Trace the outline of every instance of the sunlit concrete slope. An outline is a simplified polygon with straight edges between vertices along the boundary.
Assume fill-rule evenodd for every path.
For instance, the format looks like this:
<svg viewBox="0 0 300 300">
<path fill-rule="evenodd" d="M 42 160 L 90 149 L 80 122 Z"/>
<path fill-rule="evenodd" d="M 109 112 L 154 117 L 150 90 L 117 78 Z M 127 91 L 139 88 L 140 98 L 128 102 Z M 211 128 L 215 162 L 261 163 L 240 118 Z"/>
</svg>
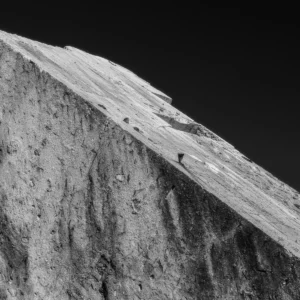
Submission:
<svg viewBox="0 0 300 300">
<path fill-rule="evenodd" d="M 52 123 L 45 129 L 45 138 L 49 139 L 53 135 L 53 144 L 60 137 L 65 136 L 58 142 L 64 145 L 64 149 L 68 149 L 68 155 L 73 155 L 72 149 L 77 153 L 73 161 L 64 172 L 68 172 L 71 181 L 73 180 L 72 172 L 76 173 L 78 168 L 83 173 L 97 172 L 93 169 L 93 164 L 102 154 L 98 154 L 98 140 L 103 150 L 105 147 L 113 153 L 118 143 L 124 144 L 118 154 L 120 158 L 116 164 L 113 154 L 110 161 L 107 157 L 111 154 L 107 153 L 103 160 L 105 160 L 105 168 L 101 170 L 105 173 L 105 168 L 110 168 L 110 163 L 118 169 L 115 181 L 111 183 L 115 189 L 110 193 L 119 193 L 118 189 L 123 191 L 119 196 L 125 203 L 129 187 L 124 191 L 122 190 L 123 186 L 115 187 L 116 183 L 128 184 L 130 186 L 130 180 L 135 177 L 134 172 L 140 172 L 134 167 L 131 173 L 125 174 L 126 166 L 122 167 L 122 160 L 126 161 L 125 156 L 122 156 L 128 150 L 133 140 L 142 145 L 142 151 L 152 153 L 156 158 L 151 160 L 149 154 L 144 162 L 141 162 L 140 171 L 144 165 L 149 165 L 149 172 L 153 164 L 152 161 L 162 161 L 155 172 L 157 176 L 153 183 L 155 186 L 160 184 L 160 171 L 170 179 L 166 187 L 160 187 L 166 194 L 160 194 L 160 197 L 169 201 L 167 206 L 169 210 L 168 215 L 174 222 L 171 225 L 166 221 L 172 232 L 171 236 L 184 236 L 178 244 L 181 251 L 189 255 L 189 261 L 196 261 L 203 253 L 203 266 L 196 265 L 195 272 L 201 274 L 194 280 L 193 287 L 182 287 L 180 266 L 172 270 L 172 278 L 176 278 L 172 284 L 161 274 L 168 274 L 167 262 L 158 262 L 163 260 L 162 258 L 155 260 L 156 264 L 161 264 L 156 268 L 153 263 L 149 269 L 160 270 L 160 278 L 158 281 L 157 274 L 149 271 L 150 281 L 144 285 L 142 277 L 135 277 L 136 295 L 141 295 L 149 290 L 150 294 L 145 294 L 143 299 L 259 299 L 259 292 L 252 290 L 250 286 L 245 288 L 242 283 L 238 288 L 232 283 L 226 287 L 225 281 L 221 284 L 218 278 L 229 276 L 229 282 L 234 276 L 243 277 L 241 267 L 237 275 L 231 275 L 230 270 L 227 275 L 221 275 L 215 265 L 217 260 L 223 269 L 230 269 L 221 264 L 226 261 L 226 266 L 238 264 L 234 258 L 230 261 L 221 253 L 230 252 L 230 249 L 219 251 L 219 245 L 224 242 L 227 245 L 224 239 L 236 239 L 244 225 L 252 228 L 249 232 L 246 229 L 235 244 L 245 245 L 245 252 L 254 251 L 252 259 L 257 261 L 257 276 L 265 276 L 265 283 L 275 282 L 273 289 L 275 291 L 277 288 L 282 290 L 276 292 L 276 299 L 295 299 L 298 292 L 296 271 L 292 274 L 290 265 L 296 266 L 289 261 L 294 260 L 298 263 L 300 257 L 300 198 L 299 193 L 279 180 L 244 156 L 231 145 L 203 126 L 193 121 L 193 120 L 172 106 L 172 99 L 123 67 L 103 58 L 95 56 L 69 46 L 64 49 L 51 46 L 0 31 L 0 81 L 2 82 L 0 93 L 2 110 L 0 111 L 2 125 L 5 124 L 5 115 L 10 111 L 7 104 L 9 101 L 17 103 L 23 97 L 26 101 L 39 103 L 39 96 L 44 106 L 50 107 L 48 115 L 54 116 Z M 104 147 L 101 143 L 101 135 L 91 136 L 81 133 L 81 139 L 77 135 L 77 127 L 74 125 L 77 121 L 77 114 L 70 103 L 70 110 L 61 115 L 59 106 L 52 104 L 61 101 L 63 107 L 63 101 L 80 103 L 80 110 L 86 115 L 86 127 L 92 127 L 93 122 L 88 119 L 102 120 L 102 129 L 96 129 L 102 132 L 103 139 L 107 141 Z M 268 266 L 273 263 L 271 260 L 274 259 L 275 265 L 282 258 L 265 258 L 250 247 L 273 248 L 279 247 L 280 252 L 289 269 L 284 271 L 287 275 L 283 278 L 293 277 L 293 291 L 282 285 L 290 282 L 282 283 L 282 278 L 279 284 L 269 269 L 261 266 Z M 31 116 L 29 110 L 20 115 L 21 110 L 17 114 L 11 113 L 13 117 L 7 123 L 20 118 L 28 120 L 19 131 L 28 126 L 28 136 L 31 129 L 36 131 L 46 118 L 41 109 L 34 108 Z M 138 215 L 141 206 L 137 194 L 143 191 L 143 185 L 148 179 L 142 173 L 136 179 L 137 185 L 140 185 L 140 191 L 137 186 L 132 204 L 133 213 L 128 217 L 116 221 L 119 226 L 125 229 L 132 218 Z M 210 226 L 220 226 L 220 230 L 203 231 L 205 226 L 194 215 L 197 203 L 205 203 L 210 212 L 208 219 L 214 219 Z M 102 299 L 142 299 L 133 295 L 122 298 L 116 284 L 111 284 L 109 280 L 99 288 Z M 89 152 L 85 153 L 86 164 L 82 158 L 82 165 L 75 170 L 76 158 L 81 159 L 77 152 L 75 144 L 89 143 L 94 145 Z M 12 168 L 18 168 L 17 166 L 6 166 L 2 168 L 8 171 L 1 171 L 1 188 L 6 191 L 5 200 L 8 196 L 9 184 L 4 177 L 9 178 L 13 182 Z M 96 299 L 98 296 L 82 284 L 77 283 L 77 291 L 84 299 Z M 147 217 L 141 219 L 136 224 L 142 224 L 143 220 L 153 226 L 161 208 L 163 211 L 164 204 L 160 203 L 157 207 L 157 216 L 152 216 L 152 221 L 147 220 Z M 55 118 L 61 122 L 74 122 L 72 126 L 67 124 L 55 132 Z M 122 248 L 130 256 L 130 250 L 134 246 L 123 241 Z M 55 85 L 57 96 L 44 97 Z M 47 286 L 47 277 L 44 271 L 40 275 L 36 275 Z M 204 242 L 199 238 L 194 244 L 190 241 L 200 234 L 207 237 Z M 189 189 L 182 187 L 178 178 L 190 183 Z M 260 237 L 250 243 L 248 238 L 254 232 Z M 70 299 L 82 299 L 75 296 L 76 286 L 72 292 L 69 291 Z M 66 142 L 69 139 L 65 135 L 69 130 L 74 138 L 74 141 Z M 50 170 L 53 162 L 46 160 L 50 152 L 43 158 Z M 20 146 L 25 152 L 23 135 L 19 137 Z M 35 184 L 31 179 L 23 179 L 28 187 Z M 70 186 L 70 181 L 59 184 L 61 189 Z M 86 199 L 85 196 L 78 196 L 76 205 L 80 206 L 82 199 Z M 33 92 L 33 79 L 41 94 Z M 90 187 L 96 185 L 96 179 L 91 183 L 91 177 L 87 176 Z M 100 198 L 102 189 L 108 188 L 101 185 L 96 193 Z M 135 289 L 128 283 L 119 283 L 122 288 L 127 284 L 127 289 Z M 43 188 L 51 190 L 51 183 L 43 183 Z M 1 132 L 4 137 L 10 135 L 8 128 Z M 112 132 L 110 137 L 106 132 L 118 128 L 118 134 Z M 129 269 L 128 278 L 135 276 L 134 272 L 139 273 L 137 270 L 131 272 Z M 182 225 L 183 220 L 191 220 L 188 229 L 187 225 Z M 100 158 L 98 164 L 98 179 L 101 173 Z M 196 195 L 209 195 L 206 201 Z M 157 294 L 153 293 L 156 287 L 163 285 Z M 38 198 L 39 191 L 31 194 L 33 198 Z M 189 199 L 195 198 L 198 202 L 193 202 L 188 206 Z M 9 299 L 24 299 L 13 295 L 13 292 Z M 112 265 L 105 268 L 111 268 L 111 273 L 117 272 Z M 0 240 L 0 247 L 4 247 L 5 239 Z M 69 299 L 61 293 L 58 299 Z M 59 276 L 66 276 L 67 271 L 61 271 Z M 145 237 L 135 237 L 135 241 L 143 240 Z M 18 90 L 21 81 L 24 87 L 23 90 Z M 43 299 L 54 299 L 44 294 Z M 102 264 L 111 264 L 110 258 Z M 213 256 L 216 253 L 214 258 L 206 259 L 207 255 Z M 57 168 L 57 178 L 62 175 Z M 80 230 L 76 240 L 81 240 Z M 143 213 L 150 216 L 152 210 Z M 200 251 L 200 244 L 203 242 L 203 250 Z M 200 276 L 207 273 L 208 279 Z M 16 76 L 24 79 L 16 81 Z M 184 101 L 184 99 L 174 99 L 174 101 Z M 139 251 L 150 251 L 149 249 L 140 249 Z M 199 285 L 199 290 L 195 291 L 195 286 Z M 25 88 L 31 82 L 31 88 Z M 37 254 L 31 253 L 31 259 Z M 30 295 L 30 290 L 23 293 Z M 50 199 L 47 205 L 52 206 Z M 231 231 L 226 231 L 225 228 L 231 228 Z M 5 163 L 5 155 L 1 159 Z M 34 119 L 39 118 L 39 124 Z M 66 162 L 60 168 L 66 167 Z M 20 170 L 26 173 L 32 171 Z M 150 193 L 144 196 L 146 200 Z M 206 220 L 202 214 L 201 220 Z M 207 250 L 208 244 L 212 247 Z M 268 244 L 264 246 L 263 240 Z M 36 115 L 34 111 L 40 111 Z M 53 169 L 57 166 L 53 163 Z M 75 169 L 72 171 L 72 163 Z M 79 218 L 87 218 L 87 215 Z M 0 289 L 1 289 L 1 277 L 0 277 Z M 152 283 L 152 295 L 150 286 Z M 162 291 L 166 291 L 162 297 Z M 213 248 L 211 245 L 216 241 Z M 172 263 L 175 264 L 176 257 Z M 49 219 L 47 224 L 52 222 Z M 149 234 L 149 241 L 152 238 Z M 46 172 L 45 167 L 41 167 Z M 22 218 L 21 211 L 19 217 Z M 3 253 L 8 253 L 7 249 Z M 173 283 L 176 281 L 178 286 Z M 210 238 L 208 232 L 211 232 Z M 80 282 L 78 278 L 75 281 Z"/>
</svg>

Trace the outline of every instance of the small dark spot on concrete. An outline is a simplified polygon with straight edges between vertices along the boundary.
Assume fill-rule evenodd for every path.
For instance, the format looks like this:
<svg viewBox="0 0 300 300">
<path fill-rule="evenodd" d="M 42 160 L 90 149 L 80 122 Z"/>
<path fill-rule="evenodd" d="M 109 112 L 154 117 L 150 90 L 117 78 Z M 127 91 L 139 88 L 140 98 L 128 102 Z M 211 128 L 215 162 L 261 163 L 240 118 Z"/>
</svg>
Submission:
<svg viewBox="0 0 300 300">
<path fill-rule="evenodd" d="M 48 142 L 46 138 L 44 138 L 41 144 L 43 147 L 46 146 L 47 142 Z"/>
<path fill-rule="evenodd" d="M 299 209 L 300 209 L 300 205 L 298 204 L 294 204 L 295 207 Z"/>
<path fill-rule="evenodd" d="M 105 106 L 100 104 L 97 104 L 98 106 L 106 110 L 107 110 Z"/>
<path fill-rule="evenodd" d="M 135 131 L 140 132 L 140 129 L 137 127 L 133 127 L 133 128 Z"/>
<path fill-rule="evenodd" d="M 0 163 L 2 163 L 4 155 L 3 156 L 3 151 L 1 147 L 0 148 Z"/>
<path fill-rule="evenodd" d="M 142 284 L 140 283 L 137 285 L 139 286 L 139 290 L 142 291 Z"/>
<path fill-rule="evenodd" d="M 125 117 L 123 121 L 128 124 L 129 122 L 129 118 L 127 116 L 126 119 Z"/>
<path fill-rule="evenodd" d="M 144 264 L 143 270 L 144 274 L 149 276 L 150 277 L 153 273 L 154 268 L 152 264 L 150 262 L 146 261 Z"/>
<path fill-rule="evenodd" d="M 132 200 L 133 210 L 133 214 L 134 214 L 138 213 L 141 209 L 141 200 L 140 200 L 136 198 Z"/>
<path fill-rule="evenodd" d="M 180 164 L 184 156 L 184 153 L 178 153 L 178 161 Z"/>
<path fill-rule="evenodd" d="M 37 149 L 34 150 L 34 155 L 39 156 L 40 156 L 40 151 Z"/>
<path fill-rule="evenodd" d="M 7 153 L 10 154 L 17 153 L 18 149 L 18 144 L 16 142 L 12 141 L 7 147 Z"/>
<path fill-rule="evenodd" d="M 49 192 L 53 191 L 52 190 L 52 187 L 51 180 L 48 179 L 47 182 L 48 187 L 46 191 Z"/>
</svg>

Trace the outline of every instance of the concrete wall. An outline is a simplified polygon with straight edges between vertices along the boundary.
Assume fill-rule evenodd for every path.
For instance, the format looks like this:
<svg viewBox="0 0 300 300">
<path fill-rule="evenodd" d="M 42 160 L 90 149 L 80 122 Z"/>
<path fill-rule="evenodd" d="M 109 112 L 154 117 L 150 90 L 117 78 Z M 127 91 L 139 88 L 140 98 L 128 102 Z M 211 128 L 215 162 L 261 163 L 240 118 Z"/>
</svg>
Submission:
<svg viewBox="0 0 300 300">
<path fill-rule="evenodd" d="M 0 262 L 0 299 L 111 299 L 187 299 L 300 299 L 300 287 L 299 283 L 300 265 L 299 260 L 286 253 L 284 249 L 186 176 L 140 142 L 124 131 L 103 114 L 46 74 L 40 71 L 34 64 L 0 44 Z"/>
</svg>

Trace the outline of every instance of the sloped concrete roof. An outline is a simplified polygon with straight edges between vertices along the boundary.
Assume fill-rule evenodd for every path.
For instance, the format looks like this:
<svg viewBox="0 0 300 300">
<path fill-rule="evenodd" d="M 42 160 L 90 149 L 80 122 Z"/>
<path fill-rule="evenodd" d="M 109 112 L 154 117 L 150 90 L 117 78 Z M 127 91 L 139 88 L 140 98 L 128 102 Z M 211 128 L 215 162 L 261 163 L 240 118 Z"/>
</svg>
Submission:
<svg viewBox="0 0 300 300">
<path fill-rule="evenodd" d="M 72 47 L 59 48 L 54 47 L 0 31 L 0 42 L 36 65 L 42 71 L 47 73 L 53 78 L 64 85 L 75 94 L 101 111 L 122 128 L 134 136 L 196 182 L 204 189 L 213 194 L 239 214 L 280 244 L 289 252 L 300 258 L 300 198 L 299 193 L 279 180 L 244 156 L 231 145 L 207 129 L 179 111 L 171 105 L 171 98 L 159 91 L 130 71 L 121 66 L 100 57 L 92 55 Z M 175 101 L 184 101 L 184 99 L 175 99 Z"/>
</svg>

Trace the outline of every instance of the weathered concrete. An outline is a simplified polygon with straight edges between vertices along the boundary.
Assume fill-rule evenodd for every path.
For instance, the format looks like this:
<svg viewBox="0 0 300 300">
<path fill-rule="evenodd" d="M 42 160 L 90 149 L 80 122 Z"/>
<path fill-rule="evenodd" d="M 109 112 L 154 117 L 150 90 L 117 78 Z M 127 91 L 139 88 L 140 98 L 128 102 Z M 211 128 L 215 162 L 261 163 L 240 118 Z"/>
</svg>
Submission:
<svg viewBox="0 0 300 300">
<path fill-rule="evenodd" d="M 169 98 L 127 70 L 104 59 L 90 55 L 73 48 L 61 49 L 0 32 L 0 294 L 0 299 L 186 299 L 300 299 L 299 194 L 247 159 L 230 145 L 171 106 Z M 184 154 L 178 162 L 178 153 Z"/>
</svg>

